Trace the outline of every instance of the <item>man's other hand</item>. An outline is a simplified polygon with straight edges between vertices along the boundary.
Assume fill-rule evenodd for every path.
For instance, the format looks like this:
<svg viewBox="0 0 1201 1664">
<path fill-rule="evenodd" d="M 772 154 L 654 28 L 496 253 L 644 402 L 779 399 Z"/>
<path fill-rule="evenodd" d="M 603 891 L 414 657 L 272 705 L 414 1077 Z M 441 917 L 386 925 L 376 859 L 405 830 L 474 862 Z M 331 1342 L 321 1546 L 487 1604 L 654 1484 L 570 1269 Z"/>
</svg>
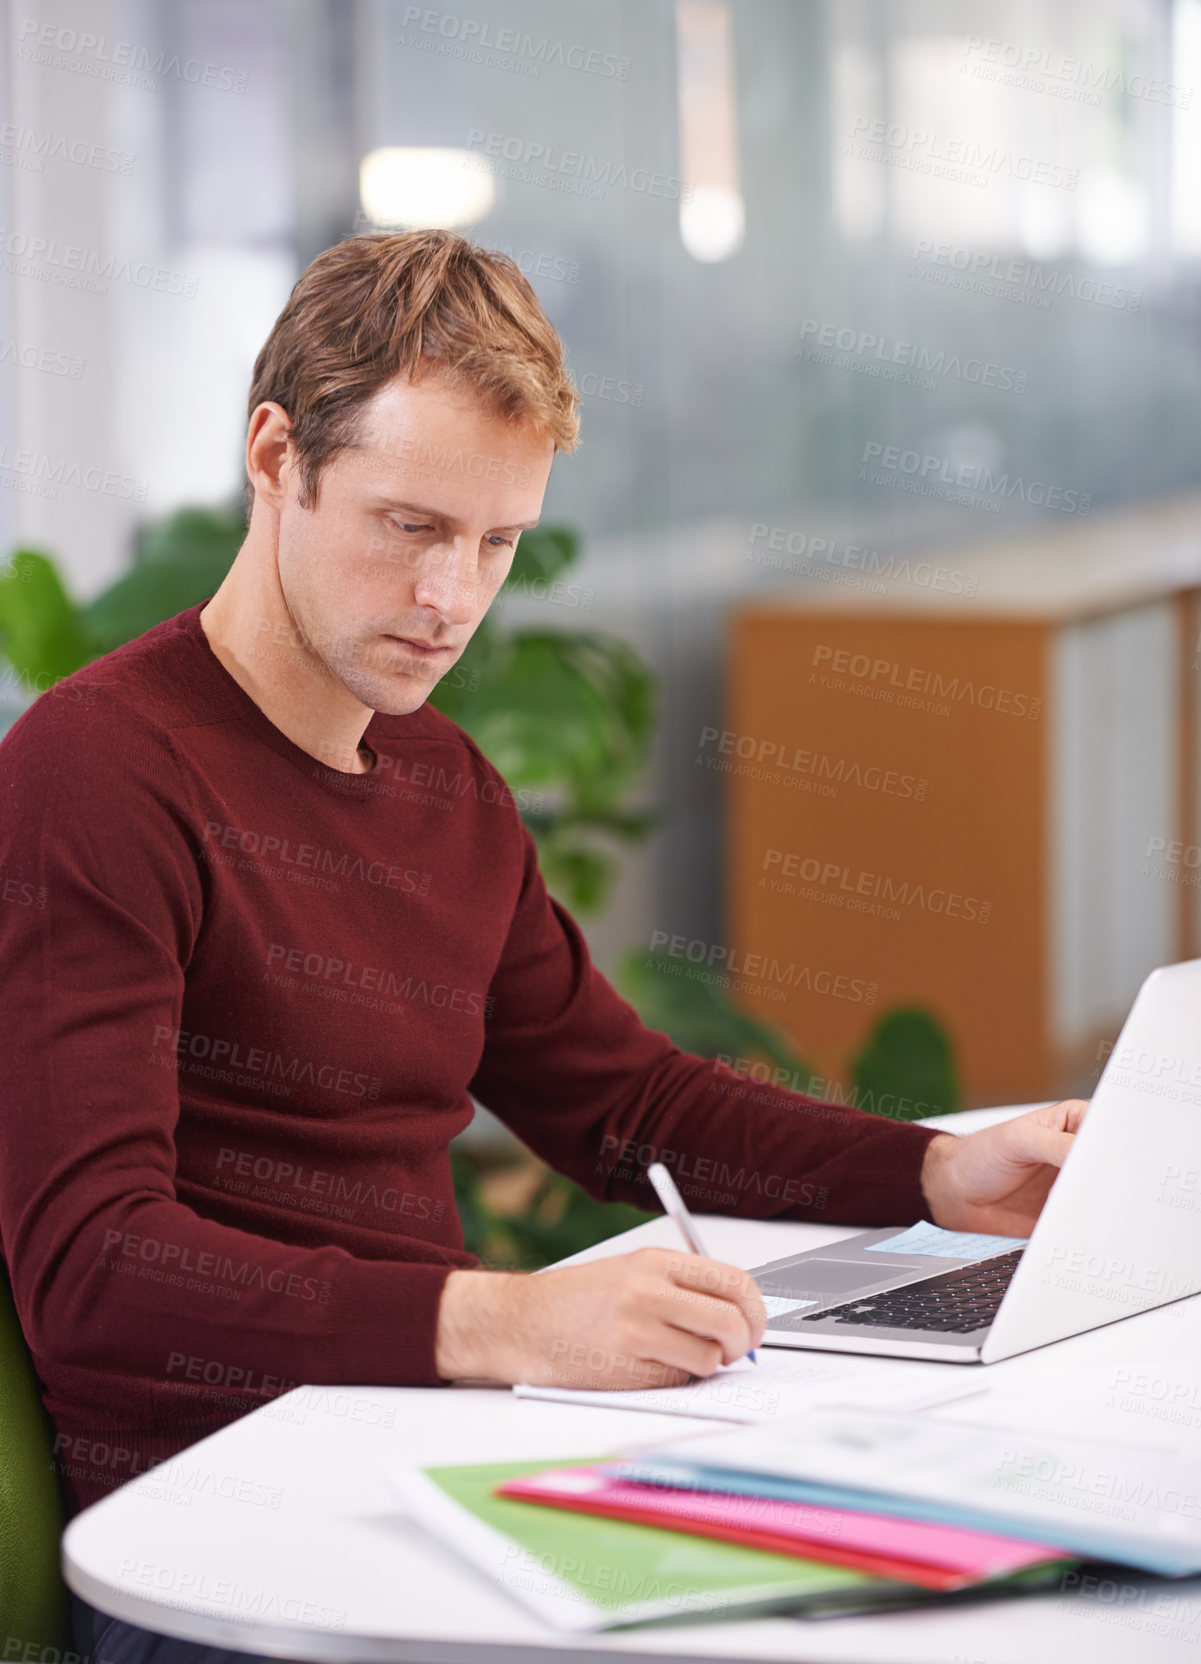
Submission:
<svg viewBox="0 0 1201 1664">
<path fill-rule="evenodd" d="M 949 1229 L 1028 1238 L 1089 1106 L 1085 1100 L 1065 1100 L 968 1135 L 942 1134 L 929 1143 L 920 1177 L 934 1223 Z"/>
<path fill-rule="evenodd" d="M 747 1272 L 706 1257 L 652 1247 L 532 1275 L 456 1270 L 446 1280 L 440 1307 L 434 1365 L 444 1379 L 474 1379 L 580 1388 L 633 1388 L 680 1384 L 738 1359 L 759 1343 L 766 1328 L 766 1313 L 756 1285 Z"/>
</svg>

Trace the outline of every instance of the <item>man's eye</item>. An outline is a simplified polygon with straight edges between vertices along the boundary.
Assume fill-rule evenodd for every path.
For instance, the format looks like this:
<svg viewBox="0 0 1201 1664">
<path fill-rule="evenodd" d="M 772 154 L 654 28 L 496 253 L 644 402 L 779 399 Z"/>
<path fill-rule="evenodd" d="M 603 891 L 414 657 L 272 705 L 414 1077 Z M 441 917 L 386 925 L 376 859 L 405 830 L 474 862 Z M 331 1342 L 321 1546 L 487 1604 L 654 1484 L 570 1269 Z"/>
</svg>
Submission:
<svg viewBox="0 0 1201 1664">
<path fill-rule="evenodd" d="M 488 534 L 487 541 L 494 547 L 509 547 L 513 546 L 513 540 L 502 536 L 499 534 Z"/>
<path fill-rule="evenodd" d="M 431 529 L 429 526 L 421 524 L 403 523 L 399 523 L 396 528 L 404 532 L 412 534 Z"/>
</svg>

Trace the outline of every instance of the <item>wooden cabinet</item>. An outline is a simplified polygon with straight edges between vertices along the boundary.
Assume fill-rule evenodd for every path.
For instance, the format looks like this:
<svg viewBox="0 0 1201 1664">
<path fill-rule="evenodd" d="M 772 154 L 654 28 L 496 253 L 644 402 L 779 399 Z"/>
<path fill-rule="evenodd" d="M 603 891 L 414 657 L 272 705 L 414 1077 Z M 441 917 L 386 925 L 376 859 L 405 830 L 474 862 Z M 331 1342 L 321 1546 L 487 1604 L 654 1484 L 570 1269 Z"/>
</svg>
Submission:
<svg viewBox="0 0 1201 1664">
<path fill-rule="evenodd" d="M 1197 803 L 1197 594 L 1201 579 L 1201 498 L 1191 498 L 990 547 L 861 563 L 862 585 L 813 581 L 767 601 L 743 607 L 732 621 L 725 729 L 707 743 L 727 782 L 727 894 L 731 939 L 750 971 L 739 983 L 742 1004 L 787 1031 L 800 1053 L 835 1080 L 884 1008 L 913 1003 L 932 1011 L 951 1033 L 969 1103 L 1032 1100 L 1090 1086 L 1098 1046 L 1116 1031 L 1143 976 L 1155 965 L 1198 953 L 1197 882 L 1201 877 Z"/>
</svg>

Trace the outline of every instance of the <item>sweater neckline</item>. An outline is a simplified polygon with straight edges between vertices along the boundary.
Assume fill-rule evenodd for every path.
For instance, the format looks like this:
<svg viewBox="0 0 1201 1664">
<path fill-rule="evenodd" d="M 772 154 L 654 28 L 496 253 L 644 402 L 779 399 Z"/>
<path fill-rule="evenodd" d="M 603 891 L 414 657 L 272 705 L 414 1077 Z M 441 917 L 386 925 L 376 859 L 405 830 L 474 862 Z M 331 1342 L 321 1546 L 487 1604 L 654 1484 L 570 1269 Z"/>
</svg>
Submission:
<svg viewBox="0 0 1201 1664">
<path fill-rule="evenodd" d="M 351 797 L 371 797 L 378 794 L 380 741 L 382 737 L 379 712 L 373 712 L 361 742 L 369 746 L 377 757 L 376 767 L 365 773 L 348 773 L 323 763 L 294 742 L 270 720 L 262 709 L 229 671 L 215 652 L 200 621 L 200 614 L 209 603 L 210 597 L 185 610 L 179 617 L 184 630 L 199 650 L 199 657 L 242 723 L 257 737 L 290 762 L 310 779 L 333 794 Z"/>
</svg>

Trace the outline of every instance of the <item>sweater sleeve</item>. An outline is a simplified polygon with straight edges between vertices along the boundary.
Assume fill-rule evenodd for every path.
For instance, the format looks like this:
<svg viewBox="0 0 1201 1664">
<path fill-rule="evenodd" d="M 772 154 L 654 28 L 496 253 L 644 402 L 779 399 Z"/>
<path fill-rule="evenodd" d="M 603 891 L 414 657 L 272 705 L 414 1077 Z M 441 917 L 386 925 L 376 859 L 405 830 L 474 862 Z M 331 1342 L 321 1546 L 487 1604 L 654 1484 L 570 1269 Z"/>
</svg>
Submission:
<svg viewBox="0 0 1201 1664">
<path fill-rule="evenodd" d="M 41 1373 L 72 1380 L 79 1395 L 104 1400 L 99 1377 L 162 1382 L 173 1354 L 199 1354 L 247 1373 L 314 1383 L 439 1384 L 433 1361 L 438 1302 L 451 1265 L 359 1259 L 338 1246 L 294 1247 L 204 1218 L 177 1199 L 175 1145 L 179 1102 L 177 1073 L 154 1066 L 149 1036 L 179 1030 L 188 960 L 205 924 L 205 872 L 198 856 L 187 785 L 169 736 L 105 691 L 70 680 L 45 695 L 19 720 L 0 748 L 0 1053 L 10 1060 L 0 1132 L 0 1233 L 22 1327 Z M 237 1302 L 213 1296 L 221 1281 L 238 1285 Z M 162 1278 L 135 1276 L 143 1262 Z"/>
<path fill-rule="evenodd" d="M 725 1065 L 682 1053 L 664 1034 L 649 1030 L 592 964 L 579 927 L 544 888 L 532 839 L 526 831 L 523 880 L 509 936 L 494 980 L 486 1046 L 471 1091 L 543 1158 L 598 1198 L 659 1210 L 645 1168 L 656 1160 L 673 1170 L 682 1195 L 697 1211 L 872 1226 L 916 1222 L 927 1210 L 920 1184 L 921 1164 L 934 1130 L 815 1100 L 801 1093 L 749 1081 Z"/>
</svg>

